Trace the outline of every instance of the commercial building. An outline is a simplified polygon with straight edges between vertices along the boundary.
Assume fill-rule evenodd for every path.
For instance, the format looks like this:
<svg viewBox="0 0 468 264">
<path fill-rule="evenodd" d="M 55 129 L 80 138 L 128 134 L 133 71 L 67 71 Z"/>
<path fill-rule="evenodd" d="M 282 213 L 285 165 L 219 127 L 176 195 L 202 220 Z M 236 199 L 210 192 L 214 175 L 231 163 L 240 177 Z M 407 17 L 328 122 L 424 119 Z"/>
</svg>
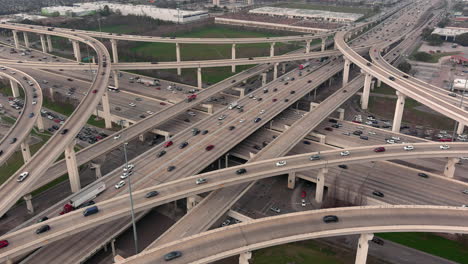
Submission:
<svg viewBox="0 0 468 264">
<path fill-rule="evenodd" d="M 452 38 L 452 40 L 455 40 L 457 36 L 468 32 L 468 28 L 449 27 L 444 27 L 446 28 L 435 28 L 432 34 L 436 34 L 440 36 L 445 37 L 445 40 L 449 40 L 449 38 Z"/>
<path fill-rule="evenodd" d="M 453 89 L 456 90 L 468 90 L 468 89 L 467 85 L 468 87 L 467 80 L 465 79 L 455 79 L 453 83 Z"/>
<path fill-rule="evenodd" d="M 280 17 L 295 18 L 313 20 L 332 22 L 353 22 L 357 20 L 363 16 L 363 14 L 349 13 L 335 12 L 319 10 L 301 9 L 286 8 L 272 7 L 263 7 L 250 10 L 249 13 L 261 15 L 266 15 L 276 17 Z"/>
</svg>

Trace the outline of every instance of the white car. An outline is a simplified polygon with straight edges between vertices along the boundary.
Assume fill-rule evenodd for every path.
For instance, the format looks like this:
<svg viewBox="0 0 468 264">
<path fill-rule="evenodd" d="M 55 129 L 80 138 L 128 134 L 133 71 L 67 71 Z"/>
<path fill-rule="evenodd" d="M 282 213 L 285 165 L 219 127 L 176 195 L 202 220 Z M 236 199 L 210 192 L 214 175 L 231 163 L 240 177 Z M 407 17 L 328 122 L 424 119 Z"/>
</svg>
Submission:
<svg viewBox="0 0 468 264">
<path fill-rule="evenodd" d="M 121 181 L 117 183 L 114 187 L 116 188 L 114 189 L 119 189 L 125 185 L 125 181 L 123 180 L 121 180 Z"/>
<path fill-rule="evenodd" d="M 272 211 L 276 212 L 277 213 L 281 213 L 281 212 L 280 208 L 276 207 L 277 206 L 273 206 L 269 209 Z"/>
<path fill-rule="evenodd" d="M 357 126 L 357 129 L 364 129 L 364 127 L 362 126 Z"/>
<path fill-rule="evenodd" d="M 245 122 L 245 119 L 240 119 L 239 122 L 241 123 Z"/>
<path fill-rule="evenodd" d="M 192 111 L 187 112 L 187 114 L 191 116 L 196 116 L 196 113 Z"/>
<path fill-rule="evenodd" d="M 448 150 L 450 147 L 451 146 L 445 145 L 441 145 L 440 148 L 442 150 Z"/>
<path fill-rule="evenodd" d="M 409 151 L 415 150 L 414 149 L 414 147 L 410 145 L 406 145 L 408 146 L 404 146 L 404 150 Z"/>
<path fill-rule="evenodd" d="M 348 151 L 343 151 L 339 154 L 342 156 L 349 156 L 350 154 L 350 152 Z"/>
<path fill-rule="evenodd" d="M 286 161 L 280 161 L 276 163 L 276 166 L 279 167 L 285 166 L 287 163 Z"/>
<path fill-rule="evenodd" d="M 134 107 L 136 106 L 136 104 L 132 102 L 128 104 L 129 106 Z"/>
<path fill-rule="evenodd" d="M 370 131 L 369 130 L 368 135 L 376 135 L 376 132 Z"/>
<path fill-rule="evenodd" d="M 22 182 L 29 174 L 29 172 L 24 172 L 20 174 L 17 179 L 18 182 Z"/>
<path fill-rule="evenodd" d="M 305 207 L 306 205 L 305 199 L 302 199 L 301 203 L 302 207 Z"/>
<path fill-rule="evenodd" d="M 258 113 L 261 114 L 265 113 L 265 109 L 264 111 L 263 109 Z"/>
<path fill-rule="evenodd" d="M 150 115 L 154 114 L 154 112 L 150 111 L 146 111 L 146 113 Z"/>
<path fill-rule="evenodd" d="M 124 179 L 125 179 L 133 174 L 133 171 L 129 170 L 131 171 L 125 172 L 119 177 L 123 180 Z"/>
<path fill-rule="evenodd" d="M 395 141 L 392 139 L 387 139 L 386 142 L 388 144 L 395 144 Z"/>
<path fill-rule="evenodd" d="M 202 184 L 207 182 L 208 181 L 204 178 L 198 178 L 196 181 L 196 183 L 197 185 Z"/>
<path fill-rule="evenodd" d="M 32 100 L 32 105 L 36 105 L 37 103 L 38 102 L 34 100 L 33 102 Z"/>
<path fill-rule="evenodd" d="M 365 123 L 368 125 L 372 125 L 374 123 L 371 121 L 366 121 Z"/>
<path fill-rule="evenodd" d="M 130 163 L 126 166 L 124 166 L 123 171 L 125 172 L 130 171 L 135 167 L 134 164 Z"/>
<path fill-rule="evenodd" d="M 468 194 L 468 189 L 465 189 L 461 192 L 464 194 Z"/>
<path fill-rule="evenodd" d="M 223 120 L 228 116 L 226 115 L 220 115 L 222 116 L 218 117 L 218 120 Z"/>
<path fill-rule="evenodd" d="M 399 141 L 401 139 L 399 137 L 393 136 L 391 138 L 396 141 Z"/>
<path fill-rule="evenodd" d="M 115 141 L 116 140 L 119 139 L 121 137 L 120 133 L 119 135 L 116 135 L 113 137 Z"/>
</svg>

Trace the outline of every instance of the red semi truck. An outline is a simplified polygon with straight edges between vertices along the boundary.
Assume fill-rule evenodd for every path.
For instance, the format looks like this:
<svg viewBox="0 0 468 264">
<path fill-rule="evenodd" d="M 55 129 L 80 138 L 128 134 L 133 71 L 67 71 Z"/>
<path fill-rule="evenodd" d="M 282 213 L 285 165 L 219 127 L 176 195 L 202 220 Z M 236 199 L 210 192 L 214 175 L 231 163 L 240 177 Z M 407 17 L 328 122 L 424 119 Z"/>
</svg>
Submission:
<svg viewBox="0 0 468 264">
<path fill-rule="evenodd" d="M 60 212 L 60 215 L 62 215 L 72 211 L 79 207 L 85 203 L 95 198 L 96 197 L 106 189 L 105 183 L 101 182 L 96 184 L 92 187 L 84 191 L 78 193 L 73 197 L 70 200 L 70 202 L 64 205 L 63 208 L 62 212 Z"/>
</svg>

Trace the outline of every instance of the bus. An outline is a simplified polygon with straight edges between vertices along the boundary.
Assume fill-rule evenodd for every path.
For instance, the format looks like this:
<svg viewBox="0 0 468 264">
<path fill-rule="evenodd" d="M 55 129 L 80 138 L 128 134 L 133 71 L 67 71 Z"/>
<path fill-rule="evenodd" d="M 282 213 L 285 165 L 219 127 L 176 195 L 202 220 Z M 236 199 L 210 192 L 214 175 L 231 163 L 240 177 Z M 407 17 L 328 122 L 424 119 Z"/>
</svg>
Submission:
<svg viewBox="0 0 468 264">
<path fill-rule="evenodd" d="M 108 88 L 109 91 L 115 92 L 119 92 L 119 89 L 114 86 L 109 85 Z"/>
</svg>

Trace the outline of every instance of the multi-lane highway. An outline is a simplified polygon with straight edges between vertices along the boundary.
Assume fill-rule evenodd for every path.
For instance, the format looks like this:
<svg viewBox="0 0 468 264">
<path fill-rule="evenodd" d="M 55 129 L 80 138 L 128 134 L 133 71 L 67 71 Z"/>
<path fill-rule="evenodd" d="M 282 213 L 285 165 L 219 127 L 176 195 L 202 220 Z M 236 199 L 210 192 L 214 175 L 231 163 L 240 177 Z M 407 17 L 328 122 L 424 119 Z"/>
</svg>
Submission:
<svg viewBox="0 0 468 264">
<path fill-rule="evenodd" d="M 38 82 L 33 78 L 27 74 L 14 68 L 3 67 L 0 71 L 0 76 L 7 78 L 14 82 L 22 88 L 24 92 L 24 105 L 18 118 L 11 128 L 3 137 L 0 141 L 0 164 L 3 164 L 18 148 L 22 143 L 26 143 L 30 132 L 36 122 L 42 122 L 40 115 L 40 111 L 42 104 L 42 90 Z"/>
</svg>

